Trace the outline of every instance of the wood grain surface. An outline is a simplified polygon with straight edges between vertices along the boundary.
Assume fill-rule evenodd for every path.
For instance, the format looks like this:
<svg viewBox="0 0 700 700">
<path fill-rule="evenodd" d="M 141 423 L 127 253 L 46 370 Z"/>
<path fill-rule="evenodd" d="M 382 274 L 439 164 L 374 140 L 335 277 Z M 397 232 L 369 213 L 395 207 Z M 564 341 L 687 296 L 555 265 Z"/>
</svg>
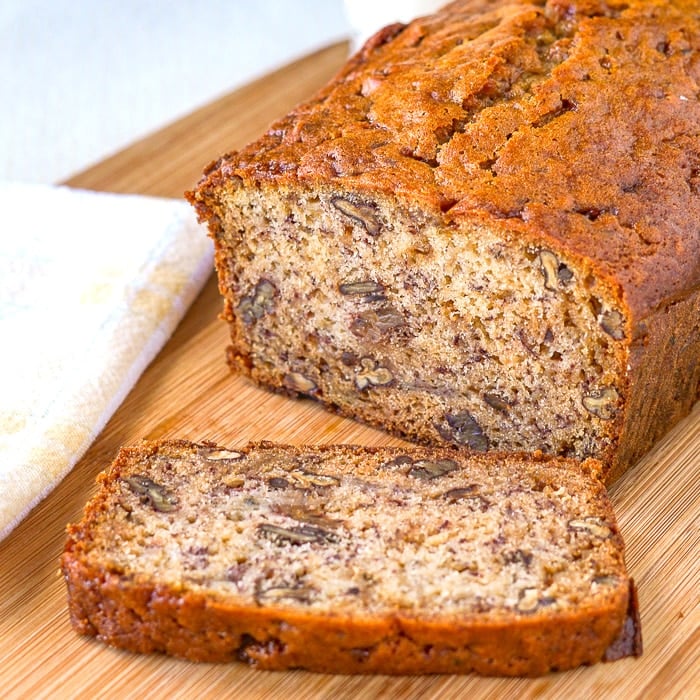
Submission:
<svg viewBox="0 0 700 700">
<path fill-rule="evenodd" d="M 77 636 L 70 627 L 58 564 L 67 522 L 79 519 L 84 502 L 94 493 L 96 474 L 108 465 L 121 445 L 143 438 L 177 437 L 214 440 L 234 448 L 252 439 L 272 439 L 294 443 L 331 441 L 364 444 L 401 444 L 383 433 L 330 414 L 309 400 L 292 400 L 263 391 L 229 372 L 224 360 L 227 330 L 217 316 L 221 306 L 213 276 L 177 330 L 76 468 L 0 546 L 0 696 L 7 698 L 335 698 L 626 698 L 700 698 L 700 405 L 612 488 L 612 496 L 627 545 L 627 562 L 639 589 L 645 651 L 641 659 L 630 659 L 531 680 L 478 678 L 473 676 L 417 677 L 358 677 L 254 671 L 241 664 L 194 664 L 160 656 L 143 656 L 110 649 L 94 639 Z M 271 121 L 317 89 L 335 72 L 346 56 L 347 46 L 339 44 L 314 54 L 220 100 L 71 179 L 68 184 L 94 189 L 178 197 L 195 183 L 207 162 L 257 136 Z"/>
</svg>

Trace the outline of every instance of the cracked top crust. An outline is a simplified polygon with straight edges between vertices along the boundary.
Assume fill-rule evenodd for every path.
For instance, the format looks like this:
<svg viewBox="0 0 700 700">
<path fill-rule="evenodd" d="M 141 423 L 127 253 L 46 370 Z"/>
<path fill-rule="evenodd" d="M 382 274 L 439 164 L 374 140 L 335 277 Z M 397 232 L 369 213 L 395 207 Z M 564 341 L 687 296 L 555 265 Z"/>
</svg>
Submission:
<svg viewBox="0 0 700 700">
<path fill-rule="evenodd" d="M 696 0 L 551 0 L 547 1 L 467 0 L 451 3 L 437 13 L 405 25 L 391 25 L 373 36 L 323 91 L 272 125 L 262 139 L 212 164 L 194 196 L 201 217 L 211 218 L 211 202 L 219 188 L 230 188 L 240 177 L 246 185 L 337 189 L 375 196 L 393 197 L 410 208 L 420 208 L 453 227 L 472 222 L 546 243 L 590 264 L 597 274 L 614 286 L 637 320 L 700 287 L 700 9 Z"/>
</svg>

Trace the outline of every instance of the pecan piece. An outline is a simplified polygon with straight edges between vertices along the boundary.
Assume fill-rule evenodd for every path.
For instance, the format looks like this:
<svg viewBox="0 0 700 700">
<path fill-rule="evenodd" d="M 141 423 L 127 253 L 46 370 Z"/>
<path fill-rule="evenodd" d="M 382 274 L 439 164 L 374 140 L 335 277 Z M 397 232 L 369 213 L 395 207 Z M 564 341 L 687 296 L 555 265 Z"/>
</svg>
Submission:
<svg viewBox="0 0 700 700">
<path fill-rule="evenodd" d="M 380 467 L 382 469 L 392 469 L 398 467 L 404 466 L 409 464 L 413 464 L 413 459 L 406 455 L 400 455 L 387 462 L 383 463 Z"/>
<path fill-rule="evenodd" d="M 508 413 L 510 406 L 507 400 L 497 393 L 491 392 L 484 392 L 483 397 L 485 403 L 495 410 L 502 413 Z"/>
<path fill-rule="evenodd" d="M 340 478 L 331 475 L 319 474 L 306 470 L 298 470 L 290 473 L 289 475 L 294 485 L 303 488 L 309 488 L 313 486 L 324 487 L 331 487 L 340 485 Z"/>
<path fill-rule="evenodd" d="M 448 426 L 436 426 L 440 434 L 444 439 L 456 442 L 460 444 L 465 445 L 476 451 L 486 451 L 489 447 L 488 437 L 484 433 L 481 427 L 473 416 L 467 410 L 456 414 L 447 414 L 445 418 Z"/>
<path fill-rule="evenodd" d="M 320 527 L 314 525 L 306 524 L 290 528 L 286 528 L 266 523 L 258 526 L 258 532 L 263 536 L 271 540 L 276 544 L 286 544 L 299 545 L 307 543 L 311 543 L 322 544 L 332 542 L 339 542 L 339 537 L 335 533 Z"/>
<path fill-rule="evenodd" d="M 381 386 L 385 386 L 391 383 L 394 378 L 390 370 L 385 367 L 380 366 L 376 361 L 371 358 L 365 357 L 360 360 L 360 367 L 355 377 L 355 383 L 358 389 L 363 390 L 372 387 Z"/>
<path fill-rule="evenodd" d="M 218 450 L 213 450 L 205 454 L 206 459 L 210 461 L 237 460 L 241 459 L 244 455 L 243 453 L 235 451 L 223 449 L 216 449 Z"/>
<path fill-rule="evenodd" d="M 278 490 L 284 490 L 290 486 L 290 482 L 283 477 L 273 477 L 268 480 L 268 485 L 271 489 Z"/>
<path fill-rule="evenodd" d="M 350 328 L 351 332 L 357 337 L 366 339 L 370 342 L 379 342 L 384 334 L 406 325 L 406 321 L 403 315 L 391 305 L 387 304 L 378 309 L 371 309 L 360 312 L 352 322 Z"/>
<path fill-rule="evenodd" d="M 123 481 L 130 487 L 133 492 L 142 496 L 144 501 L 148 503 L 156 510 L 162 512 L 169 512 L 174 510 L 179 502 L 176 496 L 162 485 L 155 482 L 147 476 L 140 474 L 134 474 L 123 478 Z"/>
<path fill-rule="evenodd" d="M 334 208 L 363 226 L 363 227 L 370 236 L 377 236 L 381 231 L 381 226 L 378 218 L 376 214 L 376 205 L 360 201 L 337 196 L 332 198 L 331 202 Z"/>
<path fill-rule="evenodd" d="M 237 308 L 241 318 L 246 325 L 250 325 L 261 318 L 267 313 L 271 311 L 274 306 L 274 297 L 277 291 L 275 286 L 269 280 L 263 279 L 257 283 L 251 295 L 242 298 Z"/>
<path fill-rule="evenodd" d="M 443 494 L 443 497 L 452 503 L 456 502 L 465 498 L 473 498 L 478 488 L 477 484 L 471 484 L 464 487 L 459 487 L 451 489 Z"/>
<path fill-rule="evenodd" d="M 438 461 L 426 460 L 421 460 L 415 461 L 409 470 L 407 475 L 424 480 L 430 480 L 438 478 L 458 469 L 459 465 L 454 460 L 448 459 L 436 460 Z"/>
<path fill-rule="evenodd" d="M 619 311 L 615 310 L 604 311 L 600 318 L 600 324 L 603 330 L 615 340 L 621 340 L 625 338 L 625 318 Z"/>
<path fill-rule="evenodd" d="M 293 600 L 303 603 L 310 603 L 314 592 L 311 588 L 296 586 L 291 587 L 283 586 L 274 586 L 266 589 L 259 588 L 256 592 L 256 601 L 260 603 L 265 602 L 270 603 L 286 599 Z"/>
<path fill-rule="evenodd" d="M 573 272 L 565 264 L 560 262 L 556 255 L 548 250 L 544 249 L 539 252 L 539 258 L 542 271 L 544 278 L 544 284 L 545 288 L 551 291 L 558 291 L 560 285 L 564 285 L 570 282 L 573 277 Z"/>
<path fill-rule="evenodd" d="M 341 294 L 345 296 L 353 296 L 357 295 L 368 296 L 369 294 L 373 298 L 378 295 L 383 298 L 384 287 L 379 283 L 369 280 L 361 280 L 359 281 L 341 283 L 338 288 Z"/>
<path fill-rule="evenodd" d="M 612 420 L 615 416 L 617 412 L 617 405 L 620 397 L 615 387 L 609 386 L 582 397 L 582 403 L 585 409 L 590 413 L 603 420 Z"/>
<path fill-rule="evenodd" d="M 283 382 L 284 386 L 293 391 L 306 394 L 313 392 L 317 389 L 317 385 L 313 380 L 298 372 L 291 372 L 284 375 Z"/>
<path fill-rule="evenodd" d="M 468 508 L 474 512 L 478 511 L 483 512 L 489 511 L 490 503 L 486 498 L 478 493 L 479 487 L 477 484 L 470 484 L 466 486 L 454 488 L 444 493 L 443 496 L 450 504 L 458 503 Z"/>
<path fill-rule="evenodd" d="M 590 533 L 592 536 L 603 539 L 606 539 L 611 536 L 612 531 L 608 523 L 596 516 L 590 516 L 580 519 L 570 520 L 568 524 L 571 529 Z"/>
<path fill-rule="evenodd" d="M 233 473 L 229 473 L 223 475 L 221 479 L 224 485 L 230 488 L 239 488 L 245 485 L 245 479 L 242 475 Z"/>
</svg>

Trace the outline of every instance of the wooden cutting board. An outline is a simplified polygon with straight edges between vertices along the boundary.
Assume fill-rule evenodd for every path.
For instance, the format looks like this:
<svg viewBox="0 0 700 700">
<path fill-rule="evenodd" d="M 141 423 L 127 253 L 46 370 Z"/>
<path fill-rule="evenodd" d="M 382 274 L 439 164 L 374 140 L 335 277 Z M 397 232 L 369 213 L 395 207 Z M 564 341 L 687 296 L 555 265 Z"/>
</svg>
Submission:
<svg viewBox="0 0 700 700">
<path fill-rule="evenodd" d="M 401 444 L 385 434 L 327 413 L 311 401 L 296 401 L 262 391 L 229 372 L 224 361 L 227 331 L 217 316 L 221 306 L 213 277 L 162 352 L 148 369 L 92 447 L 62 484 L 0 545 L 0 694 L 7 698 L 231 697 L 236 698 L 516 698 L 700 698 L 700 526 L 700 406 L 611 490 L 628 551 L 627 562 L 639 588 L 645 651 L 641 657 L 526 681 L 467 677 L 355 677 L 254 671 L 241 664 L 195 664 L 159 656 L 141 656 L 107 648 L 98 641 L 77 636 L 70 628 L 58 565 L 66 523 L 78 519 L 85 502 L 94 491 L 94 478 L 112 459 L 120 445 L 142 438 L 178 437 L 213 440 L 234 447 L 254 438 L 294 442 L 354 442 L 364 444 Z M 240 146 L 260 133 L 269 123 L 329 79 L 347 55 L 344 43 L 318 52 L 220 100 L 71 179 L 68 184 L 94 189 L 178 197 L 196 182 L 204 166 L 221 153 Z"/>
</svg>

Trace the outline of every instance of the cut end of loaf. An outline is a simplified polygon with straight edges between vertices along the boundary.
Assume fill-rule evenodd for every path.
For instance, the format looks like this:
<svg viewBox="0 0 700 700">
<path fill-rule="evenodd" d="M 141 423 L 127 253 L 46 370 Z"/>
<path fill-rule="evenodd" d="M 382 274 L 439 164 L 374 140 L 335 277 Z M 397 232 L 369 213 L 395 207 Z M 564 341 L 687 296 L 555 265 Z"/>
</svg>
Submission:
<svg viewBox="0 0 700 700">
<path fill-rule="evenodd" d="M 232 329 L 233 363 L 267 386 L 312 397 L 341 412 L 420 442 L 446 443 L 476 450 L 536 450 L 579 458 L 595 456 L 607 462 L 614 453 L 624 415 L 629 328 L 623 307 L 611 288 L 580 261 L 556 252 L 552 246 L 517 236 L 481 217 L 456 227 L 406 206 L 338 189 L 312 193 L 269 188 L 241 187 L 219 193 L 222 225 L 216 235 L 218 271 Z"/>
<path fill-rule="evenodd" d="M 625 628 L 630 584 L 624 565 L 622 541 L 604 489 L 595 476 L 596 465 L 542 457 L 475 455 L 470 458 L 451 450 L 347 447 L 297 448 L 262 442 L 234 451 L 207 444 L 168 442 L 123 450 L 80 524 L 70 528 L 63 564 L 74 625 L 80 632 L 97 635 L 112 645 L 140 651 L 161 651 L 200 660 L 242 659 L 262 668 L 302 667 L 320 671 L 405 673 L 470 672 L 503 675 L 534 675 L 602 660 Z M 617 642 L 618 656 L 634 653 L 628 642 Z"/>
</svg>

